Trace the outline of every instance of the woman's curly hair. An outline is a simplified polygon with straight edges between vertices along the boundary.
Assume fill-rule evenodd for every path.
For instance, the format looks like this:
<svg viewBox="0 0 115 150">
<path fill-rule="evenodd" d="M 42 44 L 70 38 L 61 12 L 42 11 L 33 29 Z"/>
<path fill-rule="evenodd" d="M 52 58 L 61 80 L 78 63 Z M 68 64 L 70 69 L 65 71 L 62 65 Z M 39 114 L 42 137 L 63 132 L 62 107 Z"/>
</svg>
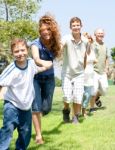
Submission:
<svg viewBox="0 0 115 150">
<path fill-rule="evenodd" d="M 60 57 L 61 53 L 61 36 L 59 31 L 58 24 L 55 19 L 55 18 L 48 14 L 47 14 L 43 16 L 42 16 L 39 21 L 39 32 L 42 25 L 43 24 L 48 24 L 51 32 L 52 32 L 51 47 L 51 52 L 53 53 L 54 57 Z"/>
</svg>

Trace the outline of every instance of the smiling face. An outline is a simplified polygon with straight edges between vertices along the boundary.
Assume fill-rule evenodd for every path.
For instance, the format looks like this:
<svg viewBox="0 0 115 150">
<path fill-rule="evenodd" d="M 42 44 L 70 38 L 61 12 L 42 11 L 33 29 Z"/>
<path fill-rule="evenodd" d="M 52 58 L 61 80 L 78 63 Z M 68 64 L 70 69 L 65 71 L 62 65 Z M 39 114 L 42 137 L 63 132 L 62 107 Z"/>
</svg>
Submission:
<svg viewBox="0 0 115 150">
<path fill-rule="evenodd" d="M 28 55 L 28 50 L 26 46 L 27 45 L 23 45 L 25 44 L 20 42 L 18 43 L 13 47 L 12 52 L 13 55 L 16 61 L 17 65 L 25 66 L 27 57 Z"/>
<path fill-rule="evenodd" d="M 71 17 L 70 24 L 70 29 L 72 30 L 72 34 L 75 36 L 78 35 L 79 36 L 81 31 L 82 25 L 81 19 L 77 17 L 73 17 L 72 19 Z"/>
<path fill-rule="evenodd" d="M 71 23 L 71 29 L 73 34 L 79 34 L 81 30 L 81 26 L 80 22 L 74 21 L 76 22 Z"/>
<path fill-rule="evenodd" d="M 41 39 L 45 41 L 49 41 L 51 39 L 52 35 L 52 33 L 49 25 L 44 23 L 44 24 L 41 25 L 40 29 L 40 33 Z"/>
<path fill-rule="evenodd" d="M 95 35 L 96 41 L 100 43 L 103 42 L 104 34 L 104 30 L 102 29 L 98 29 L 95 31 Z"/>
</svg>

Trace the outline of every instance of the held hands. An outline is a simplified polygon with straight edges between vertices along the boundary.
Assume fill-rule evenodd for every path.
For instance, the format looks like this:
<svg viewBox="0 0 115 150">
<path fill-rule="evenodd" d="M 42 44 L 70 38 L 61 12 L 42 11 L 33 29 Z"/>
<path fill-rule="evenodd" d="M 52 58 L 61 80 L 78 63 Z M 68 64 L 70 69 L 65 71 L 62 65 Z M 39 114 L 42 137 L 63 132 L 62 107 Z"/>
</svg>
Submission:
<svg viewBox="0 0 115 150">
<path fill-rule="evenodd" d="M 44 61 L 42 66 L 46 68 L 47 69 L 49 69 L 53 66 L 53 62 L 51 61 Z"/>
<path fill-rule="evenodd" d="M 51 61 L 44 61 L 43 65 L 41 66 L 42 67 L 38 66 L 38 71 L 41 72 L 45 71 L 49 69 L 53 66 L 53 62 Z"/>
</svg>

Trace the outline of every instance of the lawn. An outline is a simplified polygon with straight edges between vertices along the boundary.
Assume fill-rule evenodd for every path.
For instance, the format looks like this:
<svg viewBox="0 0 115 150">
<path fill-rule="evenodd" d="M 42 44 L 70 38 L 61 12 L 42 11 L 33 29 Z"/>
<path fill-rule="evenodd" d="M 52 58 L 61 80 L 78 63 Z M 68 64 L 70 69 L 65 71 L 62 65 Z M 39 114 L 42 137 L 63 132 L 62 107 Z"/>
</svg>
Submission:
<svg viewBox="0 0 115 150">
<path fill-rule="evenodd" d="M 34 142 L 35 135 L 34 128 L 32 134 L 31 142 L 28 148 L 28 150 L 115 150 L 115 86 L 111 85 L 109 88 L 108 93 L 106 96 L 101 98 L 103 103 L 103 107 L 97 110 L 94 114 L 89 116 L 85 119 L 81 118 L 81 119 L 80 123 L 76 125 L 74 124 L 68 123 L 70 124 L 64 124 L 62 121 L 62 110 L 63 106 L 62 99 L 62 95 L 61 88 L 56 88 L 54 97 L 53 106 L 52 112 L 48 115 L 42 118 L 42 133 L 45 140 L 45 144 L 43 145 L 36 145 L 35 140 Z M 15 150 L 15 142 L 17 137 L 17 133 L 15 130 L 13 137 L 13 139 L 11 143 L 11 150 Z M 2 107 L 3 103 L 4 102 L 0 101 L 0 128 L 2 125 L 2 117 L 3 119 L 2 112 Z"/>
</svg>

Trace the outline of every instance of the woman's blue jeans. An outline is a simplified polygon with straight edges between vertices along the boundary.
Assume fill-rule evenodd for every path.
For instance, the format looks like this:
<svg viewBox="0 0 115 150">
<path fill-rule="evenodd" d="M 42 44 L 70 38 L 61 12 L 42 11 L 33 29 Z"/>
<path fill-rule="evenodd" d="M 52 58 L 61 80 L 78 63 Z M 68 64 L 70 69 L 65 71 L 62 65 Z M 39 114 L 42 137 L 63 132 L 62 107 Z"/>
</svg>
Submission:
<svg viewBox="0 0 115 150">
<path fill-rule="evenodd" d="M 54 75 L 47 75 L 49 76 L 43 75 L 45 76 L 38 77 L 36 78 L 35 76 L 34 82 L 35 94 L 35 98 L 32 104 L 32 111 L 35 112 L 42 112 L 43 115 L 45 115 L 49 113 L 51 111 L 52 107 L 52 103 L 53 97 L 55 86 L 55 80 Z"/>
<path fill-rule="evenodd" d="M 9 149 L 9 146 L 12 138 L 13 132 L 17 127 L 18 135 L 18 137 L 16 143 L 16 150 L 26 150 L 26 149 L 29 144 L 31 136 L 31 127 L 32 121 L 31 110 L 24 111 L 17 108 L 11 103 L 7 101 L 6 100 L 4 104 L 3 121 L 3 126 L 0 130 L 0 150 L 5 150 Z"/>
</svg>

